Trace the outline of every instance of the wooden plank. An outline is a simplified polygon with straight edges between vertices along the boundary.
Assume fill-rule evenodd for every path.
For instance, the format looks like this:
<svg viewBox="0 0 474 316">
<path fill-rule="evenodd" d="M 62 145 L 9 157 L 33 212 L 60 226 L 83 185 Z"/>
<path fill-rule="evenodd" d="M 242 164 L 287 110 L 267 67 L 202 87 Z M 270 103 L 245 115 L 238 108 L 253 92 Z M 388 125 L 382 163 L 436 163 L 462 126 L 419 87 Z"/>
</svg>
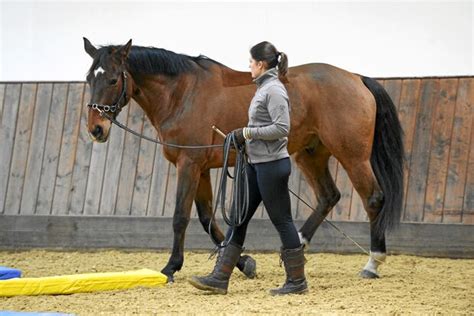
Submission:
<svg viewBox="0 0 474 316">
<path fill-rule="evenodd" d="M 87 182 L 85 199 L 83 213 L 87 215 L 95 215 L 99 214 L 99 210 L 102 187 L 104 176 L 105 164 L 107 156 L 107 150 L 109 142 L 105 143 L 93 143 L 90 165 L 88 177 Z"/>
<path fill-rule="evenodd" d="M 68 85 L 66 82 L 61 84 L 54 84 L 53 87 L 51 105 L 51 111 L 49 111 L 49 121 L 48 123 L 44 157 L 42 161 L 42 168 L 40 178 L 39 188 L 35 214 L 50 214 L 51 212 L 54 189 L 54 185 L 57 174 L 57 168 L 59 160 L 60 148 L 61 141 L 64 122 L 64 117 L 67 103 Z"/>
<path fill-rule="evenodd" d="M 0 208 L 0 214 L 5 213 L 5 203 L 9 177 L 14 144 L 17 118 L 21 94 L 22 84 L 6 84 L 5 93 L 3 104 L 4 104 L 4 110 L 2 113 L 0 128 Z"/>
<path fill-rule="evenodd" d="M 429 168 L 426 189 L 426 197 L 424 203 L 424 222 L 436 222 L 438 223 L 442 221 L 443 206 L 446 183 L 446 179 L 448 163 L 450 142 L 458 83 L 458 79 L 441 79 L 439 91 L 436 96 L 437 101 L 435 104 L 430 155 L 426 158 L 429 162 Z"/>
<path fill-rule="evenodd" d="M 231 204 L 233 197 L 233 192 L 232 187 L 233 183 L 233 179 L 229 178 L 227 179 L 226 198 L 225 204 L 226 206 L 226 212 L 230 217 Z M 266 212 L 262 209 L 263 205 L 263 203 L 262 203 L 257 210 L 254 215 L 255 218 L 268 218 L 268 216 Z M 229 172 L 232 176 L 234 172 L 234 167 L 230 167 Z M 219 212 L 221 212 L 220 209 Z"/>
<path fill-rule="evenodd" d="M 350 220 L 351 204 L 353 187 L 350 179 L 346 171 L 340 163 L 338 163 L 338 171 L 337 175 L 336 184 L 341 194 L 341 198 L 334 208 L 333 213 L 332 220 Z"/>
<path fill-rule="evenodd" d="M 30 143 L 31 131 L 34 113 L 37 84 L 24 84 L 22 88 L 21 99 L 18 112 L 18 117 L 13 154 L 12 158 L 5 205 L 5 214 L 19 214 L 23 188 L 29 147 Z"/>
<path fill-rule="evenodd" d="M 212 193 L 212 198 L 213 212 L 215 207 L 217 199 L 217 190 L 219 185 L 221 168 L 212 168 L 214 169 L 210 169 L 210 175 L 212 188 L 213 194 Z M 218 210 L 216 216 L 217 217 L 218 217 L 220 212 Z"/>
<path fill-rule="evenodd" d="M 81 83 L 74 83 L 69 85 L 69 89 L 66 112 L 65 116 L 58 167 L 53 197 L 52 210 L 52 214 L 66 214 L 69 212 L 71 200 L 72 176 L 75 158 L 79 129 L 80 118 L 83 102 L 84 88 L 85 84 Z"/>
<path fill-rule="evenodd" d="M 147 212 L 148 216 L 162 216 L 163 212 L 163 207 L 165 202 L 166 196 L 166 190 L 167 178 L 169 166 L 169 162 L 165 158 L 163 153 L 162 146 L 155 146 L 155 154 L 151 184 Z"/>
<path fill-rule="evenodd" d="M 124 150 L 122 158 L 121 171 L 120 177 L 116 183 L 118 184 L 118 192 L 116 202 L 115 215 L 131 215 L 131 204 L 132 204 L 136 173 L 137 167 L 140 142 L 140 138 L 130 133 L 125 133 L 125 139 Z M 134 101 L 130 106 L 127 126 L 133 130 L 142 133 L 143 125 L 143 118 L 144 114 L 142 110 Z M 140 215 L 146 215 L 144 213 Z M 104 194 L 103 201 L 105 196 Z"/>
<path fill-rule="evenodd" d="M 255 218 L 264 219 L 269 219 L 267 211 L 264 205 L 263 200 L 258 207 L 254 215 Z M 230 205 L 228 202 L 227 205 Z M 229 208 L 229 206 L 226 207 Z"/>
<path fill-rule="evenodd" d="M 4 83 L 0 83 L 0 122 L 2 122 L 3 113 L 4 101 L 6 90 L 6 84 Z"/>
<path fill-rule="evenodd" d="M 300 170 L 297 164 L 292 159 L 292 173 L 290 178 L 289 189 L 290 189 L 294 192 L 300 197 L 301 185 L 301 179 L 302 175 Z M 291 204 L 293 209 L 292 214 L 294 214 L 294 219 L 306 219 L 307 217 L 300 208 L 301 204 L 303 204 L 299 199 L 295 197 L 290 193 L 291 198 L 292 196 Z"/>
<path fill-rule="evenodd" d="M 52 84 L 40 83 L 37 88 L 37 92 L 35 109 L 31 136 L 24 182 L 20 211 L 21 214 L 34 214 L 36 210 L 42 167 L 42 163 L 45 150 L 45 143 L 48 127 L 48 122 L 52 98 L 53 86 Z M 49 178 L 50 183 L 53 178 Z"/>
<path fill-rule="evenodd" d="M 309 182 L 306 178 L 303 173 L 299 171 L 294 173 L 297 177 L 297 182 L 293 189 L 298 195 L 301 198 L 313 208 L 317 208 L 317 202 L 316 197 L 312 188 Z M 297 200 L 296 206 L 297 208 L 297 214 L 296 219 L 307 219 L 311 214 L 314 211 L 302 202 Z M 298 165 L 294 164 L 295 168 Z"/>
<path fill-rule="evenodd" d="M 124 143 L 127 133 L 122 129 L 112 125 L 108 142 L 108 148 L 103 181 L 102 188 L 99 210 L 99 214 L 104 215 L 113 215 L 111 214 L 125 215 L 120 213 L 116 213 L 116 205 L 119 183 L 121 180 L 121 168 L 123 168 L 123 162 L 125 158 L 124 149 Z M 127 125 L 127 120 L 130 120 L 129 110 L 131 109 L 128 105 L 118 116 L 117 118 L 122 124 Z"/>
<path fill-rule="evenodd" d="M 131 209 L 131 215 L 147 215 L 149 197 L 151 190 L 151 181 L 152 179 L 156 145 L 149 141 L 142 139 L 140 143 L 139 155 L 138 159 L 136 179 L 134 187 L 134 191 Z M 157 139 L 157 133 L 149 120 L 144 115 L 143 130 L 143 135 L 152 138 Z"/>
<path fill-rule="evenodd" d="M 472 225 L 474 224 L 474 117 L 471 111 L 471 127 L 470 146 L 469 161 L 467 171 L 466 183 L 465 190 L 463 210 L 462 216 L 462 220 L 463 224 L 467 224 Z M 471 110 L 472 108 L 472 100 L 474 100 L 474 79 L 471 78 L 470 96 L 468 99 L 471 104 Z"/>
<path fill-rule="evenodd" d="M 39 247 L 44 248 L 93 249 L 103 248 L 124 249 L 139 248 L 168 249 L 173 239 L 172 218 L 162 218 L 132 217 L 90 216 L 0 216 L 0 248 L 14 249 Z M 455 258 L 474 258 L 474 236 L 471 225 L 411 223 L 402 223 L 398 229 L 386 237 L 392 253 Z M 313 252 L 359 253 L 360 249 L 327 224 L 323 223 L 306 251 Z M 275 228 L 269 220 L 253 219 L 249 226 L 245 245 L 247 250 L 260 251 L 278 251 L 281 241 L 276 236 Z M 185 249 L 212 249 L 213 244 L 197 219 L 191 219 L 186 232 Z M 369 225 L 362 222 L 333 222 L 337 226 L 365 248 L 369 247 Z M 303 225 L 302 221 L 295 221 L 296 226 Z M 218 225 L 223 228 L 223 221 L 219 220 Z"/>
<path fill-rule="evenodd" d="M 213 209 L 216 205 L 217 201 L 217 195 L 220 183 L 222 172 L 222 168 L 216 168 L 218 169 L 213 169 L 215 173 L 214 174 L 214 178 L 215 184 L 213 187 Z M 232 187 L 233 183 L 233 179 L 227 178 L 226 198 L 225 205 L 226 212 L 228 217 L 230 215 L 230 211 L 231 201 L 233 197 Z M 263 207 L 263 202 L 257 209 L 254 214 L 253 218 L 260 218 L 263 216 L 262 212 L 264 212 Z M 222 212 L 220 206 L 219 206 L 216 214 L 216 218 L 220 219 L 224 217 L 222 217 Z M 229 173 L 233 176 L 234 169 L 233 167 L 229 169 Z M 213 175 L 211 173 L 211 179 L 213 179 Z M 225 225 L 224 230 L 228 227 Z M 194 206 L 193 209 L 194 211 Z"/>
<path fill-rule="evenodd" d="M 446 185 L 446 190 L 443 213 L 443 223 L 460 223 L 464 200 L 464 192 L 466 181 L 466 175 L 467 169 L 471 131 L 472 123 L 472 94 L 471 79 L 462 77 L 459 81 L 451 141 L 448 170 Z"/>
<path fill-rule="evenodd" d="M 226 211 L 227 209 L 229 214 L 230 213 L 231 205 L 233 197 L 233 193 L 232 187 L 233 183 L 233 179 L 227 178 L 228 183 L 227 188 L 225 206 L 226 204 Z M 262 202 L 257 210 L 254 215 L 255 218 L 261 217 L 262 218 L 269 218 L 264 207 L 263 202 Z M 232 168 L 229 168 L 229 172 L 232 176 L 234 172 L 234 167 L 230 167 Z M 259 215 L 259 211 L 261 212 Z"/>
<path fill-rule="evenodd" d="M 384 87 L 387 92 L 394 103 L 394 104 L 398 111 L 398 109 L 400 102 L 401 93 L 402 87 L 402 80 L 400 79 L 391 79 L 389 80 L 385 80 L 384 83 Z"/>
<path fill-rule="evenodd" d="M 411 152 L 410 167 L 410 173 L 407 184 L 408 189 L 406 199 L 406 207 L 404 219 L 413 222 L 419 222 L 423 220 L 423 210 L 425 198 L 430 152 L 431 137 L 434 113 L 433 113 L 438 95 L 439 87 L 439 79 L 426 79 L 422 81 L 419 104 L 419 109 L 417 115 L 413 144 L 413 148 Z"/>
<path fill-rule="evenodd" d="M 69 214 L 73 214 L 78 215 L 83 213 L 84 209 L 88 178 L 90 167 L 93 143 L 89 135 L 87 125 L 89 109 L 85 104 L 82 107 L 80 121 L 80 125 L 76 149 L 76 154 L 73 171 L 72 182 L 71 202 L 70 205 Z M 86 85 L 84 95 L 84 103 L 90 99 L 90 90 L 88 85 Z"/>
<path fill-rule="evenodd" d="M 406 162 L 405 167 L 404 178 L 405 190 L 404 195 L 406 200 L 408 184 L 408 179 L 410 172 L 409 167 L 411 162 L 413 139 L 418 108 L 418 102 L 421 80 L 419 79 L 407 79 L 402 81 L 400 101 L 398 108 L 398 112 L 404 134 L 404 143 Z M 405 219 L 406 207 L 406 202 L 405 201 L 402 219 Z"/>
</svg>

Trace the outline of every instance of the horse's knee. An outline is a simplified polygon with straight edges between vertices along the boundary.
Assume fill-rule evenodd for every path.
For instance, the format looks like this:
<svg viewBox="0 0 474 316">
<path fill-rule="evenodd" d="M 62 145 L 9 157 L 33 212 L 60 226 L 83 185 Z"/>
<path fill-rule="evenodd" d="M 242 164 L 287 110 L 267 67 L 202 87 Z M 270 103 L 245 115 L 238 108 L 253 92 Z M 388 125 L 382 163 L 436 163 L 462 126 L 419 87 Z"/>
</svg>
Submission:
<svg viewBox="0 0 474 316">
<path fill-rule="evenodd" d="M 174 216 L 173 219 L 173 228 L 174 232 L 184 232 L 189 222 L 189 218 L 185 216 Z"/>
</svg>

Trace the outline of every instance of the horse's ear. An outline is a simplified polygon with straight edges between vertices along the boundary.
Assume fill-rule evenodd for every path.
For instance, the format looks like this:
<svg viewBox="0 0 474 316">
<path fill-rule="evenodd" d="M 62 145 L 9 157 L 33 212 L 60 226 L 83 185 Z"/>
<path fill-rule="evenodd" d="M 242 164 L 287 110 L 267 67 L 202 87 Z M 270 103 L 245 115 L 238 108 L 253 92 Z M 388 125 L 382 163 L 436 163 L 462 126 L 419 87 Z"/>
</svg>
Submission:
<svg viewBox="0 0 474 316">
<path fill-rule="evenodd" d="M 129 54 L 130 50 L 132 46 L 132 39 L 130 39 L 126 44 L 119 49 L 119 53 L 123 62 L 126 60 Z"/>
<path fill-rule="evenodd" d="M 96 54 L 97 54 L 97 50 L 91 43 L 87 38 L 83 37 L 84 43 L 84 48 L 87 53 L 93 58 L 95 58 Z"/>
</svg>

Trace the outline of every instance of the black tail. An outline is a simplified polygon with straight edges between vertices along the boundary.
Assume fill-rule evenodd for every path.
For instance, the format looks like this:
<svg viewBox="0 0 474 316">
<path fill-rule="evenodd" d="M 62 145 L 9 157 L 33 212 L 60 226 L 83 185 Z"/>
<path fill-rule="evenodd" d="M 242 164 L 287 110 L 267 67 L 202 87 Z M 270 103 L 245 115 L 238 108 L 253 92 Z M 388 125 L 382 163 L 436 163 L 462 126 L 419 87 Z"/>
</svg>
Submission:
<svg viewBox="0 0 474 316">
<path fill-rule="evenodd" d="M 394 228 L 399 224 L 403 205 L 404 185 L 403 181 L 404 163 L 403 132 L 397 114 L 396 109 L 390 97 L 386 91 L 376 80 L 366 77 L 361 77 L 363 82 L 375 97 L 377 109 L 376 112 L 376 120 L 371 159 L 371 164 L 377 180 L 384 194 L 384 201 L 383 206 L 373 227 L 377 236 L 383 236 L 384 231 Z"/>
</svg>

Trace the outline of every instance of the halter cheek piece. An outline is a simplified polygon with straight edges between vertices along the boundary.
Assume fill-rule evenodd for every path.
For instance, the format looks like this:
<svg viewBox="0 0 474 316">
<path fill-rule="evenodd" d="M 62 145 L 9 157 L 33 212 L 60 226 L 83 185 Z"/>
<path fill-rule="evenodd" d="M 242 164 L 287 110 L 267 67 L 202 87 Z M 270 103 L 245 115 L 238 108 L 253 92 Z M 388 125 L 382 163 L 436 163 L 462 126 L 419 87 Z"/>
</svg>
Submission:
<svg viewBox="0 0 474 316">
<path fill-rule="evenodd" d="M 110 105 L 105 104 L 89 103 L 87 105 L 88 107 L 98 111 L 101 115 L 105 112 L 117 113 L 121 111 L 122 107 L 125 106 L 126 102 L 126 97 L 127 97 L 126 93 L 127 89 L 127 75 L 125 71 L 123 71 L 122 74 L 122 83 L 123 81 L 122 89 L 121 93 L 118 99 L 114 104 Z M 122 99 L 125 99 L 125 102 L 122 104 Z"/>
</svg>

